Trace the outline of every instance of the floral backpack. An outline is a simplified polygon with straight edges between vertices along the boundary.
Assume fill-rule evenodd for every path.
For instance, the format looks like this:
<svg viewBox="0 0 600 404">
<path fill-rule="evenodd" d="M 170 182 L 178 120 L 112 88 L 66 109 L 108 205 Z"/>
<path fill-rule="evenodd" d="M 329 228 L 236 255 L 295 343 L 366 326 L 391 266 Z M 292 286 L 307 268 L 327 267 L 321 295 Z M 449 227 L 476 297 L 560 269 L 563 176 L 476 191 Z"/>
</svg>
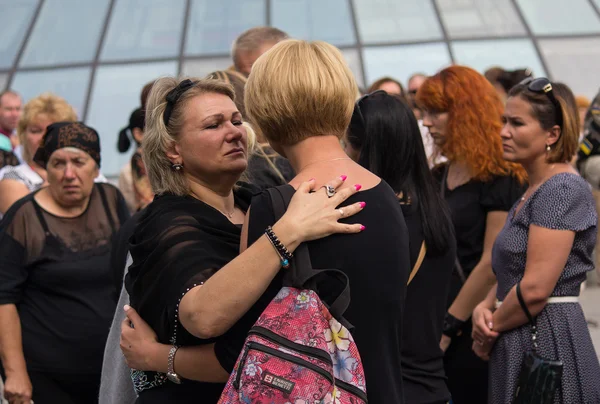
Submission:
<svg viewBox="0 0 600 404">
<path fill-rule="evenodd" d="M 263 312 L 250 331 L 238 360 L 218 404 L 250 403 L 265 404 L 358 404 L 367 403 L 365 376 L 358 349 L 349 331 L 352 326 L 342 317 L 350 302 L 350 290 L 347 276 L 339 270 L 313 270 L 307 246 L 303 243 L 297 250 L 284 280 L 284 286 Z M 342 292 L 327 306 L 315 291 L 317 283 L 324 278 L 335 278 L 343 287 Z M 294 192 L 288 185 L 269 189 L 276 217 L 281 217 Z"/>
</svg>

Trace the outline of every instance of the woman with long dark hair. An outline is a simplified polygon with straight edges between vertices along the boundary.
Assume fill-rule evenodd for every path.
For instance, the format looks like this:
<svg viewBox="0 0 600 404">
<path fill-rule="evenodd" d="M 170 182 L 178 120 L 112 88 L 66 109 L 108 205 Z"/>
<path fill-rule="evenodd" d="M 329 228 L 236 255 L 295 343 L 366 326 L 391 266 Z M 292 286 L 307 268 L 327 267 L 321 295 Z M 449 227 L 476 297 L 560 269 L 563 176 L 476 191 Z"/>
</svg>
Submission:
<svg viewBox="0 0 600 404">
<path fill-rule="evenodd" d="M 387 182 L 398 196 L 409 232 L 409 243 L 412 272 L 409 278 L 404 309 L 405 332 L 402 337 L 402 374 L 406 403 L 446 403 L 450 397 L 445 381 L 443 353 L 439 346 L 447 299 L 456 250 L 456 245 L 447 206 L 440 195 L 438 187 L 429 168 L 418 124 L 409 106 L 396 96 L 389 95 L 382 91 L 377 91 L 360 99 L 356 104 L 346 139 L 346 152 L 363 166 Z"/>
</svg>

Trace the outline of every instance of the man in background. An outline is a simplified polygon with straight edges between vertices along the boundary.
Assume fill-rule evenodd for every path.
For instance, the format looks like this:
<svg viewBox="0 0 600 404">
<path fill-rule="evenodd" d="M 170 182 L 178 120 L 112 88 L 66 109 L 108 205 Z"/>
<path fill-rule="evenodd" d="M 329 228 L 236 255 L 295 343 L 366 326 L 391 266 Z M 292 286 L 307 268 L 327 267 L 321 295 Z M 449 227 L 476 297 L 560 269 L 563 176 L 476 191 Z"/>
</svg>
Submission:
<svg viewBox="0 0 600 404">
<path fill-rule="evenodd" d="M 244 32 L 234 41 L 232 49 L 233 69 L 247 76 L 249 75 L 253 64 L 260 56 L 280 41 L 290 38 L 285 32 L 273 27 L 254 27 Z"/>
<path fill-rule="evenodd" d="M 21 160 L 20 151 L 21 148 L 18 145 L 18 139 L 15 131 L 22 112 L 22 100 L 18 93 L 11 90 L 0 92 L 0 152 L 2 156 L 0 159 L 0 168 L 6 165 L 18 165 Z"/>
<path fill-rule="evenodd" d="M 600 91 L 592 102 L 585 116 L 583 128 L 583 140 L 581 141 L 579 150 L 577 154 L 577 167 L 582 177 L 591 185 L 596 205 L 597 212 L 600 214 Z M 598 237 L 596 247 L 596 268 L 598 281 L 600 284 L 600 237 Z"/>
</svg>

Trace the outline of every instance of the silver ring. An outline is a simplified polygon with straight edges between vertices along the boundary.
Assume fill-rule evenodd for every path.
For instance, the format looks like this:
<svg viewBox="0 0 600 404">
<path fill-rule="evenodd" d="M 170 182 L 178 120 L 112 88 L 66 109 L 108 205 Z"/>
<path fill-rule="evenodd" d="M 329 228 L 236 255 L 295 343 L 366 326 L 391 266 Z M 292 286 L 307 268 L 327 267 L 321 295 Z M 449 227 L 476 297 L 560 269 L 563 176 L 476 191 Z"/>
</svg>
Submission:
<svg viewBox="0 0 600 404">
<path fill-rule="evenodd" d="M 341 209 L 338 209 L 338 213 L 339 212 L 341 217 L 345 216 L 344 215 L 344 213 L 343 209 L 339 208 Z"/>
<path fill-rule="evenodd" d="M 336 192 L 334 187 L 330 185 L 324 185 L 323 188 L 325 188 L 326 194 L 329 198 L 330 198 L 334 196 Z"/>
</svg>

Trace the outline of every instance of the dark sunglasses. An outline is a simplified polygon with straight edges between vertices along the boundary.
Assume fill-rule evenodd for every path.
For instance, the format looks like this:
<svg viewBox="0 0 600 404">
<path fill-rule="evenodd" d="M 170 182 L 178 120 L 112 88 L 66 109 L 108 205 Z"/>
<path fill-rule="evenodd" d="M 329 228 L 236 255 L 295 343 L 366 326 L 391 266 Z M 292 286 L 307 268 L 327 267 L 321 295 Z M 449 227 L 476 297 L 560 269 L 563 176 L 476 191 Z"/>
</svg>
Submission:
<svg viewBox="0 0 600 404">
<path fill-rule="evenodd" d="M 556 122 L 562 130 L 563 122 L 563 117 L 561 105 L 555 96 L 553 92 L 553 88 L 550 80 L 544 77 L 535 79 L 529 78 L 522 81 L 521 84 L 526 84 L 529 91 L 540 94 L 545 94 L 555 107 Z"/>
<path fill-rule="evenodd" d="M 355 109 L 357 112 L 360 119 L 363 130 L 366 126 L 365 125 L 365 120 L 361 110 L 361 103 L 368 98 L 374 95 L 379 94 L 386 94 L 387 96 L 387 92 L 383 90 L 377 90 L 371 93 L 363 95 L 355 104 Z"/>
</svg>

